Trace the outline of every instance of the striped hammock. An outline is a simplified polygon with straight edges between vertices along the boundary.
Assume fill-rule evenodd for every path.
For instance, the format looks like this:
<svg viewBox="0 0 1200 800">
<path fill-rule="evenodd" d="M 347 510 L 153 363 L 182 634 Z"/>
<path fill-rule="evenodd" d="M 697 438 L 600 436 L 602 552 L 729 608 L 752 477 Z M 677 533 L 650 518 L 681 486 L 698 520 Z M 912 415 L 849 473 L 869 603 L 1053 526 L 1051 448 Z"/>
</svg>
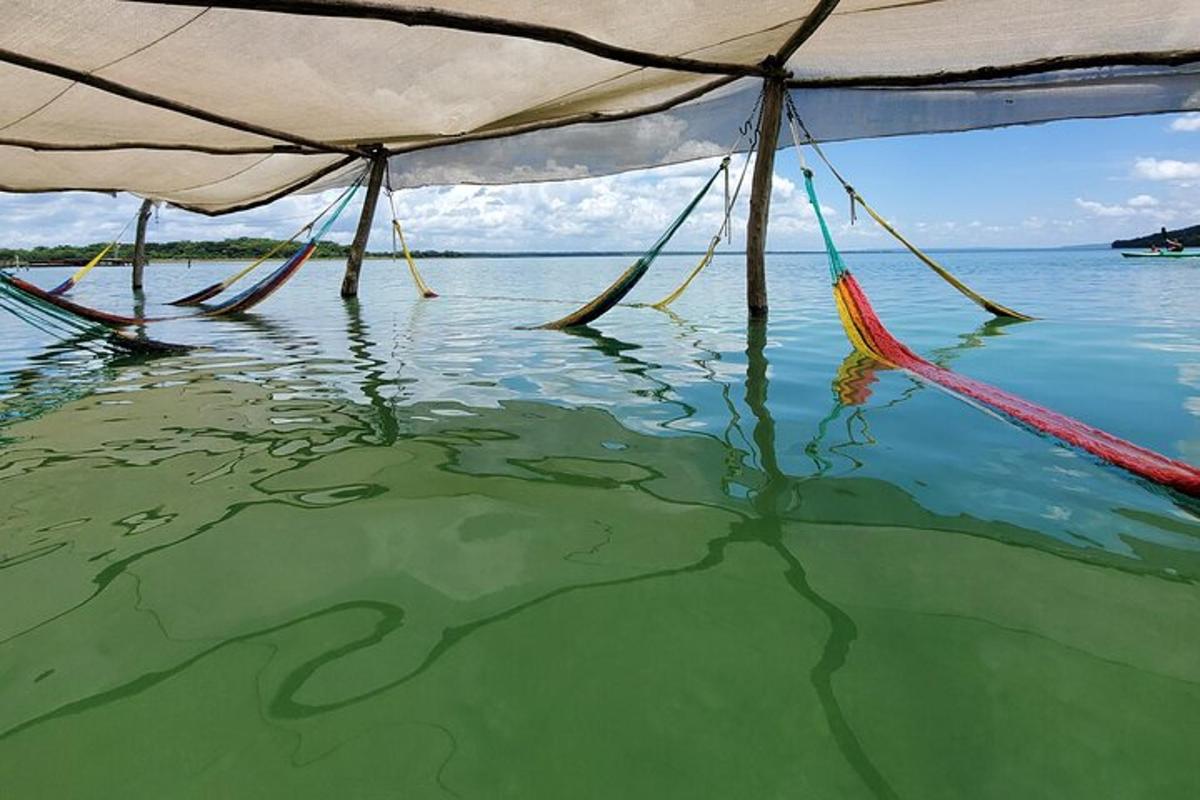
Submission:
<svg viewBox="0 0 1200 800">
<path fill-rule="evenodd" d="M 319 241 L 345 209 L 361 183 L 361 178 L 343 192 L 331 207 L 333 212 L 307 242 L 276 270 L 243 292 L 220 304 L 203 307 L 201 316 L 219 316 L 247 311 L 265 300 L 282 287 L 311 257 Z M 180 317 L 161 317 L 153 318 L 124 316 L 78 304 L 13 276 L 5 276 L 6 285 L 11 289 L 22 294 L 29 300 L 52 305 L 65 312 L 79 318 L 113 328 L 119 328 L 156 322 Z M 257 267 L 265 258 L 252 265 Z"/>
<path fill-rule="evenodd" d="M 922 358 L 896 339 L 880 321 L 862 289 L 842 260 L 823 217 L 813 184 L 811 171 L 803 167 L 807 195 L 820 227 L 828 257 L 835 301 L 845 331 L 856 349 L 889 366 L 903 370 L 923 381 L 939 386 L 957 397 L 983 406 L 1037 432 L 1047 434 L 1144 479 L 1191 497 L 1200 497 L 1200 469 L 1121 439 L 1113 435 L 979 381 L 965 377 Z"/>
<path fill-rule="evenodd" d="M 180 353 L 189 351 L 190 347 L 163 342 L 117 330 L 110 330 L 107 326 L 70 311 L 54 300 L 62 300 L 5 273 L 0 273 L 0 307 L 31 326 L 60 340 L 87 345 L 97 342 L 122 352 L 144 354 Z"/>
</svg>

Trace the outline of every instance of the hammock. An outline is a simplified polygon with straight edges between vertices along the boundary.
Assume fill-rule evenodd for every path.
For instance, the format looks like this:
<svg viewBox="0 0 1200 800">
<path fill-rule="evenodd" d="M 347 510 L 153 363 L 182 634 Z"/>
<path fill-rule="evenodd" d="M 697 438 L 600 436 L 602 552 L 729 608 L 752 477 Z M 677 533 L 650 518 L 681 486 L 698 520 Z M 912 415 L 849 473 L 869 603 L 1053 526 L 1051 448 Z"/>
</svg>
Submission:
<svg viewBox="0 0 1200 800">
<path fill-rule="evenodd" d="M 586 324 L 600 317 L 623 299 L 641 279 L 661 251 L 707 193 L 718 176 L 727 172 L 730 158 L 726 156 L 713 174 L 689 203 L 648 250 L 612 284 L 593 300 L 565 317 L 535 327 L 541 329 L 562 329 Z"/>
<path fill-rule="evenodd" d="M 114 314 L 79 304 L 11 275 L 4 275 L 4 281 L 7 287 L 20 293 L 31 300 L 54 306 L 67 313 L 89 321 L 116 328 L 142 324 L 156 320 Z"/>
<path fill-rule="evenodd" d="M 218 305 L 203 306 L 202 315 L 207 316 L 217 316 L 246 311 L 265 300 L 291 278 L 309 259 L 316 248 L 316 241 L 310 241 L 294 254 L 282 265 L 260 282 Z"/>
<path fill-rule="evenodd" d="M 246 267 L 236 272 L 225 279 L 210 285 L 184 297 L 169 302 L 168 305 L 183 306 L 197 305 L 221 293 L 256 269 L 295 241 L 306 232 L 311 231 L 320 219 L 351 193 L 354 188 L 361 185 L 362 176 L 358 180 L 345 190 L 311 220 L 285 240 L 274 245 L 270 250 Z"/>
<path fill-rule="evenodd" d="M 995 316 L 1027 321 L 1036 319 L 989 299 L 973 290 L 935 260 L 912 243 L 869 205 L 857 190 L 846 181 L 825 155 L 820 146 L 801 120 L 789 93 L 786 98 L 789 127 L 798 154 L 802 143 L 796 125 L 804 131 L 806 141 L 846 191 L 851 200 L 851 222 L 855 219 L 855 205 L 859 205 L 887 232 L 940 277 L 962 294 Z"/>
<path fill-rule="evenodd" d="M 332 213 L 312 238 L 279 268 L 258 283 L 222 304 L 204 307 L 201 313 L 205 316 L 216 316 L 246 311 L 265 300 L 286 283 L 312 255 L 319 241 L 341 214 L 361 183 L 361 178 L 343 192 L 335 202 Z M 179 318 L 148 318 L 119 315 L 77 304 L 15 277 L 4 275 L 8 287 L 25 295 L 27 299 L 53 305 L 72 315 L 113 328 L 117 328 Z"/>
<path fill-rule="evenodd" d="M 113 248 L 118 246 L 119 241 L 140 213 L 140 208 L 138 213 L 123 227 L 114 240 L 102 249 L 87 263 L 60 284 L 49 291 L 50 294 L 57 295 L 64 294 L 76 285 L 94 268 L 98 265 L 101 261 Z"/>
<path fill-rule="evenodd" d="M 925 360 L 893 337 L 878 318 L 861 288 L 845 264 L 835 246 L 822 214 L 812 181 L 812 172 L 802 166 L 808 196 L 821 230 L 829 261 L 834 295 L 840 317 L 848 337 L 857 349 L 887 365 L 904 370 L 918 378 L 938 386 L 963 399 L 977 403 L 1038 432 L 1050 435 L 1147 480 L 1193 497 L 1200 497 L 1200 469 L 1136 445 L 1074 419 L 1029 402 L 987 384 L 963 376 Z"/>
<path fill-rule="evenodd" d="M 108 330 L 105 326 L 73 312 L 59 304 L 45 299 L 48 293 L 34 286 L 36 293 L 32 293 L 28 290 L 31 285 L 4 273 L 0 273 L 0 307 L 32 326 L 60 340 L 101 341 L 121 351 L 146 354 L 155 353 L 176 353 L 187 352 L 190 348 L 146 338 L 140 338 L 124 332 Z"/>
<path fill-rule="evenodd" d="M 710 262 L 714 257 L 716 248 L 722 239 L 721 234 L 717 234 L 712 238 L 708 247 L 701 259 L 692 271 L 678 287 L 662 299 L 650 305 L 656 309 L 666 311 L 668 306 L 681 296 L 691 283 Z"/>
<path fill-rule="evenodd" d="M 391 187 L 390 169 L 387 173 L 387 193 L 392 216 L 392 253 L 393 261 L 396 261 L 397 243 L 400 245 L 411 276 L 418 291 L 422 298 L 431 299 L 439 296 L 430 288 L 423 279 L 418 270 L 414 259 L 407 246 L 403 231 L 398 216 L 394 200 L 394 192 Z"/>
<path fill-rule="evenodd" d="M 303 247 L 295 253 L 282 265 L 264 279 L 225 302 L 216 305 L 203 307 L 203 316 L 218 316 L 246 311 L 265 300 L 286 283 L 307 261 L 315 251 L 319 241 L 343 212 L 361 184 L 364 176 L 360 176 L 356 181 L 349 186 L 331 207 L 332 211 Z"/>
</svg>

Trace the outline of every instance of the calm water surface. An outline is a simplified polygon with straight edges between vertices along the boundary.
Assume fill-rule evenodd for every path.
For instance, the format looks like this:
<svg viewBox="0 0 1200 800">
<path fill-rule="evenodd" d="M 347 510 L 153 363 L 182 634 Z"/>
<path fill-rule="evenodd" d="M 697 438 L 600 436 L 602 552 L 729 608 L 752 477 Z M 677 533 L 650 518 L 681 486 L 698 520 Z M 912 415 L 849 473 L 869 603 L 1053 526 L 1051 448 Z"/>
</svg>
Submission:
<svg viewBox="0 0 1200 800">
<path fill-rule="evenodd" d="M 822 256 L 771 257 L 771 324 L 746 329 L 740 256 L 721 256 L 670 314 L 624 306 L 580 334 L 513 329 L 559 316 L 609 282 L 625 264 L 617 258 L 428 261 L 422 266 L 441 299 L 418 301 L 405 273 L 389 261 L 367 263 L 361 302 L 339 300 L 340 264 L 317 262 L 252 315 L 236 320 L 175 320 L 152 326 L 157 338 L 206 346 L 189 354 L 150 360 L 92 354 L 0 316 L 0 779 L 4 797 L 947 798 L 1195 798 L 1200 792 L 1195 756 L 1200 708 L 1200 518 L 1196 507 L 851 353 L 834 313 Z M 918 353 L 1175 457 L 1200 463 L 1200 264 L 1133 264 L 1107 252 L 948 253 L 945 260 L 979 290 L 1042 320 L 999 325 L 902 255 L 847 256 L 883 318 Z M 232 265 L 151 266 L 145 312 L 178 314 L 159 305 L 228 274 Z M 81 303 L 132 311 L 125 270 L 100 269 L 73 293 Z M 662 257 L 630 301 L 654 301 L 690 268 L 694 258 Z M 31 279 L 50 287 L 66 272 L 40 270 Z"/>
</svg>

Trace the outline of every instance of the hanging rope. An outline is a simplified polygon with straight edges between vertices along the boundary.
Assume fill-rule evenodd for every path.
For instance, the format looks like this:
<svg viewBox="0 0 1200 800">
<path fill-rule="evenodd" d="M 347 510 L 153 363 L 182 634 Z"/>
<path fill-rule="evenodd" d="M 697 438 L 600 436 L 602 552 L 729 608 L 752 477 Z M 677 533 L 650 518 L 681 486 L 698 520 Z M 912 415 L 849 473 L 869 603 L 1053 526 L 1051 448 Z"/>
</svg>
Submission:
<svg viewBox="0 0 1200 800">
<path fill-rule="evenodd" d="M 742 187 L 753 155 L 757 150 L 758 137 L 755 136 L 747 152 L 739 178 L 731 196 L 729 189 L 729 170 L 725 168 L 725 200 L 724 213 L 721 227 L 712 239 L 705 253 L 698 264 L 679 286 L 665 297 L 650 306 L 659 310 L 666 310 L 668 306 L 680 297 L 696 277 L 707 267 L 714 257 L 716 248 L 721 240 L 723 233 L 727 242 L 731 237 L 731 220 L 732 210 Z"/>
<path fill-rule="evenodd" d="M 935 273 L 962 294 L 995 316 L 1028 321 L 1035 318 L 991 300 L 973 290 L 930 256 L 907 239 L 873 208 L 866 201 L 861 195 L 838 171 L 829 160 L 816 140 L 804 125 L 795 107 L 792 97 L 789 93 L 786 99 L 789 127 L 797 152 L 801 152 L 801 139 L 797 127 L 804 131 L 804 142 L 809 145 L 844 188 L 849 198 L 851 225 L 856 221 L 856 207 L 861 206 L 878 224 Z"/>
<path fill-rule="evenodd" d="M 407 246 L 394 201 L 394 191 L 391 185 L 390 169 L 387 173 L 386 186 L 388 198 L 392 216 L 392 258 L 395 262 L 397 254 L 397 241 L 402 249 L 410 274 L 421 297 L 429 299 L 438 297 L 437 293 L 430 288 L 423 279 L 418 270 L 414 259 Z"/>
<path fill-rule="evenodd" d="M 119 242 L 138 215 L 137 213 L 125 225 L 116 236 L 113 241 L 99 251 L 91 260 L 81 267 L 71 276 L 49 291 L 50 294 L 59 295 L 66 293 L 81 281 L 90 271 L 96 267 L 111 250 L 118 246 Z"/>
<path fill-rule="evenodd" d="M 220 294 L 265 263 L 305 234 L 313 229 L 317 222 L 346 197 L 352 188 L 360 184 L 363 179 L 361 176 L 356 182 L 339 195 L 313 218 L 287 239 L 276 244 L 266 253 L 246 267 L 236 272 L 225 279 L 179 299 L 169 302 L 168 305 L 183 306 L 197 305 Z"/>
<path fill-rule="evenodd" d="M 617 304 L 634 287 L 675 233 L 707 193 L 719 175 L 728 169 L 729 157 L 725 156 L 717 169 L 685 208 L 673 221 L 648 251 L 638 258 L 636 262 L 612 284 L 594 299 L 574 312 L 560 319 L 535 327 L 543 329 L 562 329 L 585 324 L 601 316 Z"/>
<path fill-rule="evenodd" d="M 724 172 L 724 212 L 721 225 L 698 264 L 679 286 L 662 299 L 650 305 L 654 309 L 665 311 L 669 305 L 679 298 L 692 282 L 712 261 L 716 248 L 723 236 L 728 243 L 732 237 L 731 220 L 732 210 L 744 182 L 753 155 L 757 150 L 759 139 L 759 130 L 756 122 L 758 109 L 763 100 L 764 95 L 761 91 L 748 118 L 738 130 L 738 134 L 726 157 L 728 161 L 743 139 L 749 136 L 750 140 L 743 166 L 732 195 L 730 191 L 730 174 L 727 166 Z"/>
<path fill-rule="evenodd" d="M 820 228 L 827 252 L 835 300 L 840 317 L 848 337 L 857 349 L 887 365 L 901 369 L 962 399 L 1000 414 L 1037 432 L 1050 435 L 1147 480 L 1193 497 L 1200 497 L 1200 469 L 1136 445 L 1074 419 L 1037 405 L 984 383 L 960 375 L 920 357 L 892 336 L 881 322 L 835 246 L 821 211 L 812 180 L 812 171 L 803 168 L 807 194 Z"/>
</svg>

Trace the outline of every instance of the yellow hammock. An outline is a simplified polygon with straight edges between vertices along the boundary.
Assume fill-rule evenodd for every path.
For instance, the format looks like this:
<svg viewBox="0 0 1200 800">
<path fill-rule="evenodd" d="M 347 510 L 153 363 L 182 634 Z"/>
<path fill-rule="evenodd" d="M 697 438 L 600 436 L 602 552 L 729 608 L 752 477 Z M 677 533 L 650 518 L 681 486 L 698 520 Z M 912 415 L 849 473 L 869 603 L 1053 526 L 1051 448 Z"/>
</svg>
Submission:
<svg viewBox="0 0 1200 800">
<path fill-rule="evenodd" d="M 719 234 L 713 237 L 705 253 L 699 263 L 681 284 L 673 291 L 658 302 L 651 304 L 652 308 L 665 311 L 670 304 L 680 297 L 690 284 L 711 261 L 715 254 L 715 250 L 721 239 L 721 235 Z"/>
<path fill-rule="evenodd" d="M 102 260 L 119 242 L 138 214 L 136 214 L 125 225 L 113 240 L 96 254 L 93 258 L 63 282 L 49 291 L 50 295 L 60 295 L 65 293 L 76 285 L 94 268 L 99 264 Z"/>
<path fill-rule="evenodd" d="M 724 235 L 727 241 L 730 235 L 731 213 L 745 179 L 751 158 L 757 148 L 757 142 L 752 142 L 746 153 L 746 157 L 737 183 L 731 197 L 729 189 L 729 171 L 725 171 L 725 186 L 724 215 L 721 227 L 713 238 L 698 264 L 678 287 L 662 299 L 650 305 L 650 307 L 665 312 L 669 305 L 679 298 L 698 275 L 707 267 L 714 257 L 716 248 Z"/>
<path fill-rule="evenodd" d="M 390 184 L 390 171 L 388 175 L 387 194 L 392 217 L 392 244 L 393 262 L 396 258 L 397 240 L 401 248 L 411 276 L 418 291 L 423 298 L 435 298 L 439 295 L 427 285 L 418 271 L 415 261 L 407 245 L 397 212 L 394 200 L 394 191 Z"/>
<path fill-rule="evenodd" d="M 413 280 L 419 292 L 423 298 L 435 298 L 439 295 L 427 285 L 418 271 L 415 261 L 407 246 L 399 220 L 393 215 L 393 260 L 395 256 L 395 241 L 397 237 Z"/>
</svg>

